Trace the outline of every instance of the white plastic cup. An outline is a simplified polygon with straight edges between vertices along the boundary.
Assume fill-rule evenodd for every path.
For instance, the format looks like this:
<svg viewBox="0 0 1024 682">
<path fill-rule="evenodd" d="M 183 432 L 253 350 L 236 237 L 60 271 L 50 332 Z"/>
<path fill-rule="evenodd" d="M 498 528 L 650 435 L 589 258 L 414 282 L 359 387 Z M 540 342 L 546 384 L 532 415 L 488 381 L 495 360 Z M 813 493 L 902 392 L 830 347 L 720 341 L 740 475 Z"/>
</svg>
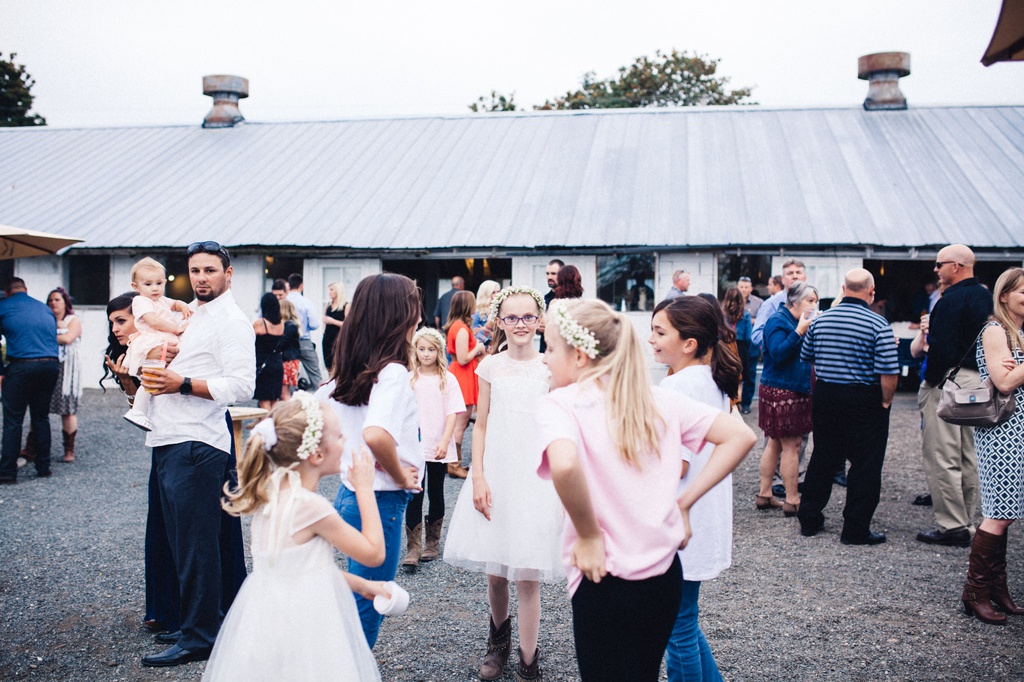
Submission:
<svg viewBox="0 0 1024 682">
<path fill-rule="evenodd" d="M 400 615 L 406 611 L 410 602 L 410 596 L 409 592 L 394 582 L 395 581 L 386 582 L 388 590 L 391 594 L 390 600 L 382 595 L 378 595 L 374 598 L 373 603 L 375 609 L 379 614 L 393 616 Z"/>
</svg>

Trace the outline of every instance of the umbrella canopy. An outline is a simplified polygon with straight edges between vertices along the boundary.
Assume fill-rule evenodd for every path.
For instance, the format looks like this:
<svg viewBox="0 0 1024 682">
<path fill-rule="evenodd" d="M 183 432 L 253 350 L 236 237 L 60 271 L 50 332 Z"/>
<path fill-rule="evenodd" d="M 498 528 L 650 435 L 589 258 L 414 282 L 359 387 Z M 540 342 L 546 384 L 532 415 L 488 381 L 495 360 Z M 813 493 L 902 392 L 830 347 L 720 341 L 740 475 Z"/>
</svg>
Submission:
<svg viewBox="0 0 1024 682">
<path fill-rule="evenodd" d="M 992 39 L 981 61 L 983 65 L 988 66 L 999 61 L 1024 61 L 1024 0 L 1003 0 L 1001 11 Z"/>
<path fill-rule="evenodd" d="M 83 241 L 82 239 L 0 225 L 0 260 L 45 255 L 52 255 L 69 246 Z"/>
</svg>

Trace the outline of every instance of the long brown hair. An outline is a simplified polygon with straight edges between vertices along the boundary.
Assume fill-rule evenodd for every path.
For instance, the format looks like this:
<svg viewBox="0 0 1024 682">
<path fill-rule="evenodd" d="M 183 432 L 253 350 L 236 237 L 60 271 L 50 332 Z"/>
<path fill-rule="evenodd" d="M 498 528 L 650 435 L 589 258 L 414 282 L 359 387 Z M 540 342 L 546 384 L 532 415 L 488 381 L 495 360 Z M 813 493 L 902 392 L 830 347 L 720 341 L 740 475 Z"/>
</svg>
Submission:
<svg viewBox="0 0 1024 682">
<path fill-rule="evenodd" d="M 997 281 L 993 290 L 994 310 L 991 319 L 1000 323 L 1008 333 L 1008 339 L 1011 351 L 1015 350 L 1023 350 L 1020 337 L 1019 328 L 1010 316 L 1005 303 L 1001 299 L 1024 284 L 1024 269 L 1017 267 L 1013 267 L 1001 274 Z"/>
<path fill-rule="evenodd" d="M 421 305 L 419 292 L 414 282 L 403 274 L 383 273 L 364 278 L 356 287 L 345 322 L 336 341 L 332 377 L 337 382 L 330 397 L 346 405 L 357 406 L 368 404 L 370 393 L 381 369 L 388 364 L 397 363 L 409 369 L 411 351 L 408 336 L 419 320 Z"/>
<path fill-rule="evenodd" d="M 727 288 L 724 299 L 722 303 L 722 308 L 728 322 L 734 326 L 739 322 L 742 317 L 745 310 L 745 303 L 742 294 L 736 286 Z"/>
<path fill-rule="evenodd" d="M 476 309 L 476 298 L 471 292 L 462 290 L 455 293 L 451 300 L 448 318 L 442 330 L 447 333 L 455 321 L 462 321 L 469 327 L 472 323 L 472 317 Z"/>
<path fill-rule="evenodd" d="M 742 369 L 741 361 L 721 337 L 720 330 L 720 322 L 722 315 L 718 305 L 700 296 L 693 297 L 679 297 L 663 301 L 656 306 L 654 313 L 664 311 L 672 327 L 678 332 L 681 339 L 694 339 L 697 343 L 696 358 L 703 358 L 708 352 L 712 353 L 710 363 L 713 379 L 717 387 L 731 399 L 735 400 L 738 395 Z"/>
<path fill-rule="evenodd" d="M 566 265 L 561 267 L 556 277 L 556 286 L 554 290 L 554 297 L 559 299 L 576 298 L 582 297 L 584 291 L 582 286 L 580 270 L 572 265 Z"/>
</svg>

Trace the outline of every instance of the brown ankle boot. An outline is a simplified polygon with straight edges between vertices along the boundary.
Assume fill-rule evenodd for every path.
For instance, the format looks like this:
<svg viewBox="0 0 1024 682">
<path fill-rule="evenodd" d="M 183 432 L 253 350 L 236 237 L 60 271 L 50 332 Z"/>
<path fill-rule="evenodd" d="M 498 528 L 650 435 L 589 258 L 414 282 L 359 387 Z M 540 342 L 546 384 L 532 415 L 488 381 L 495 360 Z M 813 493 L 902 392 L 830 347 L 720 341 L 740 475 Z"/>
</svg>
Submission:
<svg viewBox="0 0 1024 682">
<path fill-rule="evenodd" d="M 77 433 L 77 429 L 74 431 L 69 433 L 65 431 L 62 431 L 64 452 L 63 463 L 73 463 L 75 460 L 75 441 Z"/>
<path fill-rule="evenodd" d="M 494 625 L 493 620 L 489 620 L 488 649 L 479 671 L 479 679 L 484 680 L 496 680 L 501 677 L 510 654 L 511 634 L 511 617 L 508 617 L 499 628 Z"/>
<path fill-rule="evenodd" d="M 461 466 L 462 456 L 462 445 L 457 443 L 456 445 L 457 455 L 457 462 L 447 464 L 447 475 L 452 478 L 466 479 L 468 475 L 468 469 Z"/>
<path fill-rule="evenodd" d="M 969 568 L 962 595 L 962 600 L 967 615 L 974 615 L 981 621 L 989 624 L 1006 625 L 1006 617 L 996 611 L 990 599 L 990 592 L 994 565 L 998 551 L 999 537 L 978 529 L 975 535 L 969 559 Z"/>
<path fill-rule="evenodd" d="M 422 523 L 413 528 L 407 528 L 407 551 L 401 565 L 408 568 L 414 568 L 418 566 L 421 556 L 421 552 L 423 528 Z"/>
<path fill-rule="evenodd" d="M 532 682 L 536 680 L 543 680 L 542 673 L 539 664 L 539 645 L 535 651 L 532 662 L 528 665 L 525 662 L 525 657 L 521 648 L 518 648 L 519 660 L 515 678 L 519 682 Z"/>
<path fill-rule="evenodd" d="M 990 591 L 991 600 L 995 606 L 1010 615 L 1024 615 L 1024 607 L 1017 606 L 1008 592 L 1006 566 L 1006 555 L 1008 539 L 1008 528 L 1002 535 L 998 536 L 999 544 L 992 571 Z"/>
<path fill-rule="evenodd" d="M 440 554 L 440 540 L 443 522 L 443 517 L 426 525 L 426 537 L 424 549 L 420 558 L 421 561 L 426 562 L 432 561 L 438 558 Z"/>
</svg>

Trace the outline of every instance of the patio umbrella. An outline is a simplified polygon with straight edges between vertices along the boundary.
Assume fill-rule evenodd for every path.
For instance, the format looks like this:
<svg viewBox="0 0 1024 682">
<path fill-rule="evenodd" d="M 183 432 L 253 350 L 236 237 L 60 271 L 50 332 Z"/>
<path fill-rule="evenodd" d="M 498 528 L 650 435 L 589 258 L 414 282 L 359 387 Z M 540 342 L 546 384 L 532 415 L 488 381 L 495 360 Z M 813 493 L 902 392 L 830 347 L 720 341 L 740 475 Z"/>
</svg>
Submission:
<svg viewBox="0 0 1024 682">
<path fill-rule="evenodd" d="M 45 255 L 52 255 L 69 246 L 84 241 L 79 238 L 57 235 L 43 232 L 0 225 L 0 260 Z"/>
<path fill-rule="evenodd" d="M 981 61 L 985 67 L 1001 61 L 1024 61 L 1024 0 L 1003 0 L 1002 7 L 992 39 Z"/>
</svg>

